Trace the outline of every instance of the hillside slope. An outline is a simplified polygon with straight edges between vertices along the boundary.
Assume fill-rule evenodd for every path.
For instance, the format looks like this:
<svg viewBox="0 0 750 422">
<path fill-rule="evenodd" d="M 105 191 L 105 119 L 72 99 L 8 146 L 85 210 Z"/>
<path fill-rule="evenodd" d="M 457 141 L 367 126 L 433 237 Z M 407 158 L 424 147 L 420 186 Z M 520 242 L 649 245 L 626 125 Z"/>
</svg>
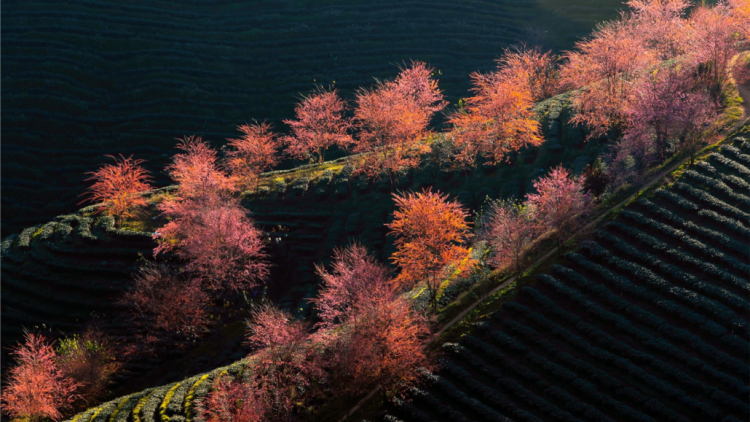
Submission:
<svg viewBox="0 0 750 422">
<path fill-rule="evenodd" d="M 627 207 L 578 251 L 567 255 L 567 265 L 555 266 L 552 274 L 539 276 L 537 284 L 521 288 L 516 298 L 465 333 L 460 343 L 443 344 L 445 355 L 436 374 L 423 372 L 424 385 L 410 390 L 411 401 L 396 400 L 388 409 L 387 421 L 476 421 L 489 420 L 538 421 L 746 421 L 750 413 L 747 401 L 750 370 L 746 357 L 750 351 L 750 217 L 750 142 L 739 140 L 718 149 L 707 160 L 680 174 L 678 181 Z M 210 382 L 222 373 L 238 374 L 249 366 L 247 359 L 177 382 L 115 399 L 73 417 L 72 422 L 115 420 L 156 421 L 196 421 L 195 406 L 207 395 Z"/>
<path fill-rule="evenodd" d="M 747 401 L 750 378 L 750 264 L 750 142 L 739 140 L 733 146 L 722 147 L 692 169 L 683 172 L 675 183 L 631 204 L 575 252 L 567 255 L 565 264 L 552 266 L 552 273 L 538 276 L 536 283 L 522 287 L 516 298 L 466 332 L 458 343 L 445 343 L 442 348 L 446 355 L 436 373 L 423 372 L 424 385 L 410 390 L 411 401 L 397 400 L 389 409 L 389 421 L 521 420 L 526 421 L 730 421 L 749 420 L 750 408 Z"/>
<path fill-rule="evenodd" d="M 576 38 L 588 33 L 595 23 L 615 17 L 621 0 L 507 1 L 466 0 L 418 1 L 311 0 L 221 1 L 123 0 L 13 1 L 3 3 L 2 236 L 11 234 L 74 209 L 80 193 L 86 189 L 85 172 L 94 170 L 104 161 L 103 154 L 120 153 L 146 158 L 161 187 L 169 183 L 160 171 L 173 152 L 174 137 L 196 134 L 218 145 L 237 134 L 236 126 L 255 119 L 270 119 L 281 130 L 280 119 L 290 118 L 299 93 L 311 90 L 315 83 L 334 84 L 349 96 L 355 87 L 369 85 L 373 77 L 392 78 L 397 72 L 396 64 L 409 59 L 421 59 L 441 70 L 437 76 L 451 104 L 468 94 L 471 71 L 492 69 L 503 48 L 527 37 L 523 29 L 530 24 L 539 27 L 553 48 L 571 48 Z"/>
</svg>

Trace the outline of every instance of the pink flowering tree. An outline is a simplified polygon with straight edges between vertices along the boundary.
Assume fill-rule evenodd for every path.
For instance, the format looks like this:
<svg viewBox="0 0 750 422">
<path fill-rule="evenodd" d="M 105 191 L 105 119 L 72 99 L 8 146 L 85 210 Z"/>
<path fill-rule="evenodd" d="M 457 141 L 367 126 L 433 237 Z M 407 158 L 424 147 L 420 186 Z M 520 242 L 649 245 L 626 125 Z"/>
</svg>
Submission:
<svg viewBox="0 0 750 422">
<path fill-rule="evenodd" d="M 431 79 L 434 71 L 421 62 L 414 62 L 408 67 L 403 69 L 394 81 L 380 81 L 371 89 L 362 89 L 357 92 L 354 120 L 354 125 L 359 131 L 353 150 L 358 153 L 364 153 L 363 162 L 357 170 L 372 179 L 386 172 L 393 182 L 396 172 L 419 165 L 422 150 L 420 142 L 427 134 L 430 121 L 435 113 L 445 107 L 445 102 L 435 80 Z"/>
<path fill-rule="evenodd" d="M 10 368 L 6 376 L 6 384 L 3 388 L 2 395 L 2 412 L 11 417 L 38 422 L 47 418 L 57 421 L 63 418 L 65 411 L 71 408 L 71 404 L 80 397 L 74 391 L 81 385 L 66 377 L 59 365 L 54 349 L 44 336 L 26 332 L 24 343 L 19 345 L 10 352 L 15 361 L 15 365 Z"/>
<path fill-rule="evenodd" d="M 582 178 L 571 178 L 569 170 L 565 169 L 560 165 L 552 170 L 549 175 L 536 180 L 533 185 L 538 194 L 527 194 L 527 202 L 538 210 L 538 216 L 539 222 L 555 232 L 559 253 L 562 254 L 564 242 L 582 225 L 582 218 L 588 211 L 591 201 L 590 195 L 584 192 Z"/>
<path fill-rule="evenodd" d="M 512 201 L 496 201 L 491 204 L 485 225 L 483 229 L 483 237 L 487 238 L 492 248 L 490 262 L 497 267 L 502 267 L 508 265 L 513 265 L 515 272 L 521 272 L 524 256 L 536 237 L 538 232 L 535 207 L 528 204 L 516 203 Z"/>
<path fill-rule="evenodd" d="M 208 308 L 209 297 L 203 288 L 200 280 L 196 278 L 188 278 L 166 265 L 150 263 L 143 267 L 134 276 L 135 284 L 121 297 L 120 302 L 129 309 L 132 324 L 139 328 L 143 339 L 148 347 L 171 345 L 176 341 L 193 340 L 203 333 L 209 324 Z"/>
<path fill-rule="evenodd" d="M 732 59 L 738 51 L 737 42 L 740 38 L 740 34 L 733 18 L 731 9 L 727 4 L 722 2 L 712 7 L 704 6 L 697 7 L 692 14 L 689 21 L 689 36 L 688 43 L 691 60 L 696 65 L 705 84 L 709 88 L 714 100 L 719 101 L 732 72 Z"/>
<path fill-rule="evenodd" d="M 162 204 L 161 211 L 171 220 L 154 236 L 159 242 L 154 254 L 172 251 L 185 260 L 188 271 L 195 271 L 203 281 L 204 288 L 214 291 L 242 291 L 252 289 L 265 280 L 269 271 L 262 232 L 256 228 L 247 211 L 236 198 L 222 197 L 218 192 L 167 204 Z"/>
<path fill-rule="evenodd" d="M 326 271 L 321 265 L 315 268 L 322 281 L 321 288 L 314 302 L 321 321 L 318 326 L 325 327 L 331 327 L 348 319 L 355 305 L 367 299 L 374 292 L 381 292 L 391 286 L 389 270 L 369 255 L 365 247 L 356 243 L 342 249 L 335 249 L 331 272 Z"/>
<path fill-rule="evenodd" d="M 199 408 L 199 412 L 207 422 L 262 422 L 267 420 L 268 407 L 264 399 L 262 392 L 249 382 L 244 382 L 226 375 L 216 380 L 206 398 Z"/>
<path fill-rule="evenodd" d="M 311 385 L 324 377 L 317 353 L 303 322 L 295 320 L 291 315 L 267 303 L 263 303 L 254 309 L 248 323 L 248 343 L 259 351 L 253 355 L 255 363 L 250 382 L 262 391 L 263 399 L 268 407 L 267 416 L 268 420 L 292 421 L 292 416 L 312 399 Z"/>
<path fill-rule="evenodd" d="M 346 102 L 340 98 L 335 90 L 326 90 L 320 86 L 314 92 L 303 98 L 301 103 L 295 107 L 296 120 L 284 120 L 285 123 L 291 127 L 291 134 L 283 139 L 287 147 L 287 154 L 299 159 L 306 159 L 311 158 L 320 163 L 325 160 L 325 152 L 330 147 L 336 145 L 343 148 L 348 147 L 353 141 L 352 137 L 347 133 L 351 126 L 351 122 L 345 117 Z"/>
<path fill-rule="evenodd" d="M 271 131 L 271 125 L 267 123 L 256 123 L 242 125 L 237 128 L 242 134 L 240 138 L 229 139 L 226 165 L 231 172 L 233 181 L 238 189 L 257 188 L 260 174 L 273 168 L 279 161 L 278 151 L 281 145 L 280 139 Z"/>
<path fill-rule="evenodd" d="M 687 11 L 691 5 L 688 0 L 630 0 L 626 3 L 630 8 L 630 16 L 625 18 L 632 34 L 641 39 L 645 47 L 654 52 L 659 60 L 669 60 L 684 54 L 686 45 L 688 28 L 686 16 Z"/>
<path fill-rule="evenodd" d="M 577 51 L 565 53 L 567 63 L 561 70 L 563 86 L 568 89 L 579 89 L 572 95 L 572 104 L 577 114 L 571 119 L 572 123 L 586 125 L 591 131 L 590 138 L 605 135 L 609 129 L 614 129 L 616 133 L 623 129 L 627 121 L 627 110 L 633 95 L 633 84 L 644 69 L 655 62 L 655 54 L 645 47 L 643 40 L 632 32 L 625 22 L 615 21 L 599 26 L 590 37 L 576 44 Z"/>
</svg>

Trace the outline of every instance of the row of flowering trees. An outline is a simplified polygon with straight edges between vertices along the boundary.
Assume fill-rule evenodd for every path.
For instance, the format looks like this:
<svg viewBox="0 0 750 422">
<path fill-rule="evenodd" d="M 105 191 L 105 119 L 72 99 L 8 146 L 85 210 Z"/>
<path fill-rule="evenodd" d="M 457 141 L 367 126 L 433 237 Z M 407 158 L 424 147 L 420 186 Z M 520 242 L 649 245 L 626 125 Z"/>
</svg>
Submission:
<svg viewBox="0 0 750 422">
<path fill-rule="evenodd" d="M 616 140 L 609 163 L 614 177 L 642 173 L 651 162 L 664 157 L 674 142 L 695 152 L 715 116 L 730 73 L 738 41 L 748 36 L 747 0 L 695 7 L 687 17 L 687 0 L 630 0 L 631 13 L 602 26 L 561 59 L 535 48 L 507 50 L 493 73 L 472 75 L 474 95 L 449 116 L 449 153 L 445 165 L 451 168 L 473 167 L 482 155 L 492 164 L 502 162 L 521 147 L 541 144 L 540 126 L 533 113 L 534 102 L 570 88 L 576 114 L 572 121 L 589 127 L 592 137 L 611 133 Z M 131 310 L 133 322 L 145 331 L 144 344 L 173 347 L 177 340 L 194 339 L 208 329 L 210 304 L 256 287 L 267 280 L 270 268 L 262 234 L 238 200 L 236 191 L 257 185 L 259 174 L 277 164 L 282 143 L 293 157 L 324 160 L 326 150 L 334 145 L 359 153 L 357 170 L 372 178 L 415 166 L 428 147 L 429 122 L 446 104 L 429 67 L 414 61 L 392 81 L 379 81 L 371 88 L 358 90 L 352 119 L 347 116 L 349 106 L 334 90 L 316 89 L 298 105 L 289 136 L 279 136 L 265 123 L 240 126 L 241 137 L 229 140 L 229 150 L 224 158 L 198 137 L 185 138 L 167 171 L 179 187 L 157 206 L 168 222 L 156 232 L 155 256 L 175 255 L 180 265 L 149 263 L 135 277 L 134 287 L 121 299 Z M 336 395 L 357 395 L 377 385 L 389 393 L 414 381 L 417 366 L 430 365 L 422 345 L 429 333 L 428 320 L 401 293 L 424 284 L 434 311 L 440 290 L 449 275 L 469 271 L 474 263 L 469 258 L 470 224 L 467 210 L 436 191 L 394 195 L 397 209 L 389 226 L 397 249 L 391 259 L 399 271 L 394 275 L 357 244 L 336 251 L 332 270 L 317 268 L 323 286 L 314 301 L 318 314 L 312 327 L 267 304 L 257 306 L 249 323 L 248 341 L 255 347 L 253 371 L 239 379 L 221 378 L 201 409 L 209 420 L 289 420 L 309 410 L 316 401 Z M 114 369 L 105 340 L 89 339 L 75 347 L 63 341 L 57 351 L 40 336 L 31 334 L 15 351 L 17 365 L 9 372 L 3 392 L 3 410 L 14 417 L 59 419 L 66 407 L 80 398 L 96 399 Z M 592 200 L 581 180 L 560 167 L 534 183 L 535 191 L 523 203 L 493 202 L 477 236 L 490 241 L 495 266 L 513 265 L 520 271 L 526 251 L 541 234 L 552 231 L 560 248 L 579 225 Z M 92 174 L 91 200 L 104 203 L 103 209 L 119 219 L 133 215 L 134 209 L 146 203 L 140 193 L 149 188 L 150 177 L 137 160 L 122 157 Z"/>
</svg>

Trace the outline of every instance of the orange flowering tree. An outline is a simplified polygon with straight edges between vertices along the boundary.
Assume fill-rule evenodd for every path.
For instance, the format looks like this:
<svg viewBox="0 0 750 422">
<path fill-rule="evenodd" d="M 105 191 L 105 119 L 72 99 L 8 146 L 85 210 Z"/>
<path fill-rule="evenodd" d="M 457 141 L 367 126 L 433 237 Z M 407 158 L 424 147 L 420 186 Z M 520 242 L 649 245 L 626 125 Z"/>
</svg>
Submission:
<svg viewBox="0 0 750 422">
<path fill-rule="evenodd" d="M 466 245 L 467 240 L 471 237 L 467 211 L 457 202 L 449 201 L 447 196 L 427 189 L 419 193 L 394 194 L 394 199 L 398 208 L 394 213 L 394 221 L 387 225 L 396 238 L 395 243 L 397 250 L 391 258 L 402 269 L 396 281 L 401 287 L 410 287 L 422 282 L 426 283 L 433 309 L 437 309 L 437 295 L 447 270 L 464 271 L 471 265 L 471 261 L 466 259 L 470 252 Z"/>
<path fill-rule="evenodd" d="M 542 141 L 540 125 L 533 110 L 534 100 L 530 86 L 531 73 L 511 74 L 508 68 L 489 74 L 472 73 L 475 95 L 466 100 L 467 107 L 452 114 L 449 120 L 453 127 L 450 133 L 454 150 L 455 165 L 459 168 L 474 167 L 477 154 L 482 154 L 491 158 L 490 164 L 496 164 L 506 160 L 507 154 L 526 146 L 539 146 Z M 508 59 L 514 63 L 522 58 L 516 57 Z"/>
<path fill-rule="evenodd" d="M 557 94 L 559 90 L 559 72 L 557 64 L 557 57 L 553 55 L 551 51 L 544 52 L 538 47 L 528 48 L 522 47 L 506 49 L 502 57 L 497 60 L 499 71 L 508 79 L 514 79 L 527 84 L 533 101 L 540 101 Z"/>
<path fill-rule="evenodd" d="M 140 165 L 146 161 L 141 159 L 135 160 L 131 157 L 125 158 L 121 154 L 119 158 L 107 154 L 107 156 L 115 160 L 115 164 L 108 164 L 103 166 L 95 172 L 88 172 L 92 175 L 87 180 L 96 181 L 84 195 L 90 196 L 84 202 L 89 201 L 95 203 L 102 202 L 107 214 L 120 219 L 134 217 L 134 208 L 147 205 L 141 193 L 152 188 L 149 183 L 151 179 L 149 172 Z"/>
<path fill-rule="evenodd" d="M 240 138 L 228 139 L 230 149 L 227 153 L 227 166 L 231 172 L 236 187 L 240 189 L 255 188 L 258 183 L 258 175 L 274 167 L 279 161 L 278 151 L 281 145 L 276 135 L 271 132 L 271 125 L 267 123 L 256 123 L 249 125 L 242 125 L 237 128 L 243 134 Z"/>
</svg>

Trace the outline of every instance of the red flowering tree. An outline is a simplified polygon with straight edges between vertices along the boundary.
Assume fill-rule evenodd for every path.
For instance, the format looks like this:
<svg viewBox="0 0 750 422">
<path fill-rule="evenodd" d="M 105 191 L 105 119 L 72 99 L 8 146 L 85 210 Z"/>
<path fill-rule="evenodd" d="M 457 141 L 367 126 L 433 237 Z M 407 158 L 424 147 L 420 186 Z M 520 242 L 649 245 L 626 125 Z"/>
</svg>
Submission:
<svg viewBox="0 0 750 422">
<path fill-rule="evenodd" d="M 120 367 L 114 356 L 114 348 L 109 339 L 97 328 L 90 326 L 81 336 L 76 335 L 61 340 L 57 348 L 58 362 L 60 368 L 65 377 L 74 381 L 79 385 L 75 391 L 86 405 L 89 406 L 104 395 L 111 378 Z"/>
<path fill-rule="evenodd" d="M 365 247 L 356 243 L 342 249 L 335 249 L 332 270 L 329 274 L 321 265 L 315 268 L 322 281 L 320 291 L 314 301 L 319 316 L 322 321 L 319 325 L 323 327 L 330 327 L 346 320 L 350 315 L 354 306 L 362 301 L 367 299 L 375 292 L 380 292 L 390 286 L 389 270 L 369 255 Z"/>
<path fill-rule="evenodd" d="M 580 89 L 573 94 L 572 104 L 577 113 L 570 121 L 575 124 L 584 124 L 591 129 L 591 137 L 597 137 L 605 134 L 610 129 L 621 130 L 627 122 L 627 110 L 633 95 L 633 84 L 644 69 L 655 61 L 655 53 L 645 47 L 642 39 L 634 34 L 625 21 L 615 21 L 599 26 L 592 36 L 575 44 L 578 51 L 566 52 L 567 64 L 561 69 L 561 78 L 564 86 L 568 89 Z"/>
<path fill-rule="evenodd" d="M 689 50 L 693 63 L 697 65 L 701 76 L 712 95 L 714 100 L 718 101 L 732 73 L 732 59 L 738 50 L 737 43 L 740 37 L 732 15 L 732 9 L 725 3 L 720 3 L 712 7 L 700 6 L 692 13 L 689 22 Z"/>
<path fill-rule="evenodd" d="M 150 263 L 140 269 L 134 277 L 135 283 L 121 298 L 120 302 L 130 309 L 133 323 L 144 333 L 146 342 L 156 345 L 167 343 L 171 346 L 175 340 L 193 340 L 209 325 L 207 307 L 209 299 L 198 278 L 187 279 L 183 274 L 179 274 L 167 265 Z"/>
<path fill-rule="evenodd" d="M 251 346 L 261 349 L 252 357 L 256 360 L 251 381 L 261 392 L 268 409 L 267 416 L 269 420 L 287 421 L 292 419 L 292 415 L 312 399 L 311 385 L 324 377 L 317 354 L 306 331 L 304 322 L 294 320 L 291 315 L 274 307 L 267 302 L 253 309 L 252 317 L 248 321 L 248 341 Z"/>
<path fill-rule="evenodd" d="M 241 125 L 237 128 L 243 134 L 240 138 L 228 139 L 230 149 L 227 153 L 227 166 L 231 172 L 235 185 L 239 189 L 257 188 L 259 175 L 277 165 L 279 161 L 278 151 L 281 143 L 276 135 L 271 132 L 271 125 L 267 123 L 257 123 Z"/>
<path fill-rule="evenodd" d="M 745 40 L 750 39 L 750 2 L 747 0 L 728 0 L 728 4 L 735 24 L 740 34 Z"/>
<path fill-rule="evenodd" d="M 233 379 L 227 375 L 221 377 L 215 381 L 213 387 L 200 407 L 199 412 L 207 422 L 266 422 L 267 406 L 262 396 L 262 392 L 258 391 L 251 383 Z"/>
<path fill-rule="evenodd" d="M 31 333 L 25 333 L 25 341 L 10 352 L 15 359 L 15 366 L 11 367 L 6 376 L 6 383 L 2 392 L 2 412 L 11 417 L 37 422 L 45 418 L 49 418 L 56 421 L 63 418 L 63 414 L 78 397 L 75 391 L 80 385 L 73 380 L 66 378 L 57 361 L 57 357 L 53 348 L 44 336 Z"/>
<path fill-rule="evenodd" d="M 521 272 L 523 260 L 528 249 L 536 237 L 538 230 L 534 206 L 508 201 L 495 201 L 490 206 L 489 213 L 483 235 L 488 239 L 492 248 L 491 263 L 498 267 L 512 264 L 516 272 Z"/>
<path fill-rule="evenodd" d="M 582 222 L 582 218 L 588 211 L 591 199 L 588 193 L 584 193 L 582 178 L 571 178 L 569 170 L 565 169 L 561 166 L 557 166 L 547 177 L 542 177 L 533 183 L 534 187 L 538 194 L 527 194 L 527 203 L 537 208 L 540 223 L 555 231 L 555 236 L 557 240 L 559 253 L 562 254 L 564 242 L 579 228 Z"/>
<path fill-rule="evenodd" d="M 507 154 L 516 151 L 525 146 L 539 146 L 542 141 L 540 125 L 533 110 L 534 103 L 530 86 L 533 75 L 533 69 L 524 70 L 521 74 L 512 74 L 510 64 L 523 59 L 516 56 L 507 59 L 502 70 L 489 74 L 472 73 L 475 95 L 466 100 L 466 107 L 453 114 L 449 120 L 453 127 L 450 134 L 456 152 L 454 158 L 458 167 L 473 167 L 477 154 L 481 153 L 491 158 L 490 164 L 497 164 L 507 159 Z"/>
<path fill-rule="evenodd" d="M 137 207 L 146 206 L 146 201 L 140 193 L 151 189 L 149 172 L 140 166 L 145 160 L 135 160 L 131 157 L 125 158 L 121 154 L 119 158 L 109 155 L 116 163 L 105 165 L 95 172 L 88 172 L 92 175 L 87 180 L 96 181 L 85 194 L 90 197 L 82 202 L 103 203 L 107 214 L 120 220 L 134 217 L 134 211 Z"/>
<path fill-rule="evenodd" d="M 354 141 L 347 132 L 351 126 L 351 122 L 344 116 L 346 109 L 346 102 L 338 96 L 336 90 L 328 91 L 319 86 L 314 92 L 303 98 L 301 103 L 295 107 L 296 120 L 284 120 L 285 123 L 291 127 L 291 135 L 284 138 L 284 142 L 287 146 L 287 151 L 290 155 L 299 159 L 313 158 L 320 163 L 324 162 L 326 150 L 332 146 L 347 147 Z"/>
<path fill-rule="evenodd" d="M 355 395 L 363 393 L 375 386 L 381 386 L 384 396 L 406 386 L 415 384 L 417 377 L 417 368 L 430 365 L 423 349 L 424 339 L 429 333 L 426 318 L 412 308 L 411 301 L 396 294 L 393 289 L 388 289 L 381 286 L 366 300 L 357 302 L 352 310 L 351 317 L 342 327 L 334 344 L 331 364 L 334 375 L 333 381 L 338 393 Z"/>
<path fill-rule="evenodd" d="M 499 71 L 506 79 L 519 81 L 527 85 L 533 101 L 539 101 L 551 97 L 559 92 L 559 71 L 557 65 L 557 57 L 553 55 L 551 51 L 543 52 L 540 47 L 527 48 L 523 46 L 506 50 L 502 57 L 497 60 Z"/>
<path fill-rule="evenodd" d="M 359 132 L 357 141 L 353 148 L 355 152 L 364 153 L 364 163 L 357 169 L 370 177 L 376 177 L 384 172 L 389 173 L 392 179 L 399 170 L 419 165 L 420 141 L 425 135 L 433 114 L 445 107 L 437 82 L 431 79 L 433 69 L 429 68 L 422 62 L 414 62 L 402 71 L 394 81 L 378 82 L 373 89 L 360 89 L 357 94 L 354 120 Z"/>
<path fill-rule="evenodd" d="M 387 225 L 396 238 L 395 243 L 397 250 L 391 258 L 399 267 L 401 271 L 395 282 L 400 286 L 408 288 L 422 282 L 426 283 L 430 296 L 430 301 L 434 310 L 437 308 L 437 296 L 447 271 L 465 271 L 473 264 L 468 258 L 470 250 L 464 245 L 471 236 L 469 229 L 468 213 L 459 203 L 448 200 L 448 196 L 426 190 L 420 193 L 393 194 L 398 209 L 394 213 L 393 222 Z"/>
</svg>

